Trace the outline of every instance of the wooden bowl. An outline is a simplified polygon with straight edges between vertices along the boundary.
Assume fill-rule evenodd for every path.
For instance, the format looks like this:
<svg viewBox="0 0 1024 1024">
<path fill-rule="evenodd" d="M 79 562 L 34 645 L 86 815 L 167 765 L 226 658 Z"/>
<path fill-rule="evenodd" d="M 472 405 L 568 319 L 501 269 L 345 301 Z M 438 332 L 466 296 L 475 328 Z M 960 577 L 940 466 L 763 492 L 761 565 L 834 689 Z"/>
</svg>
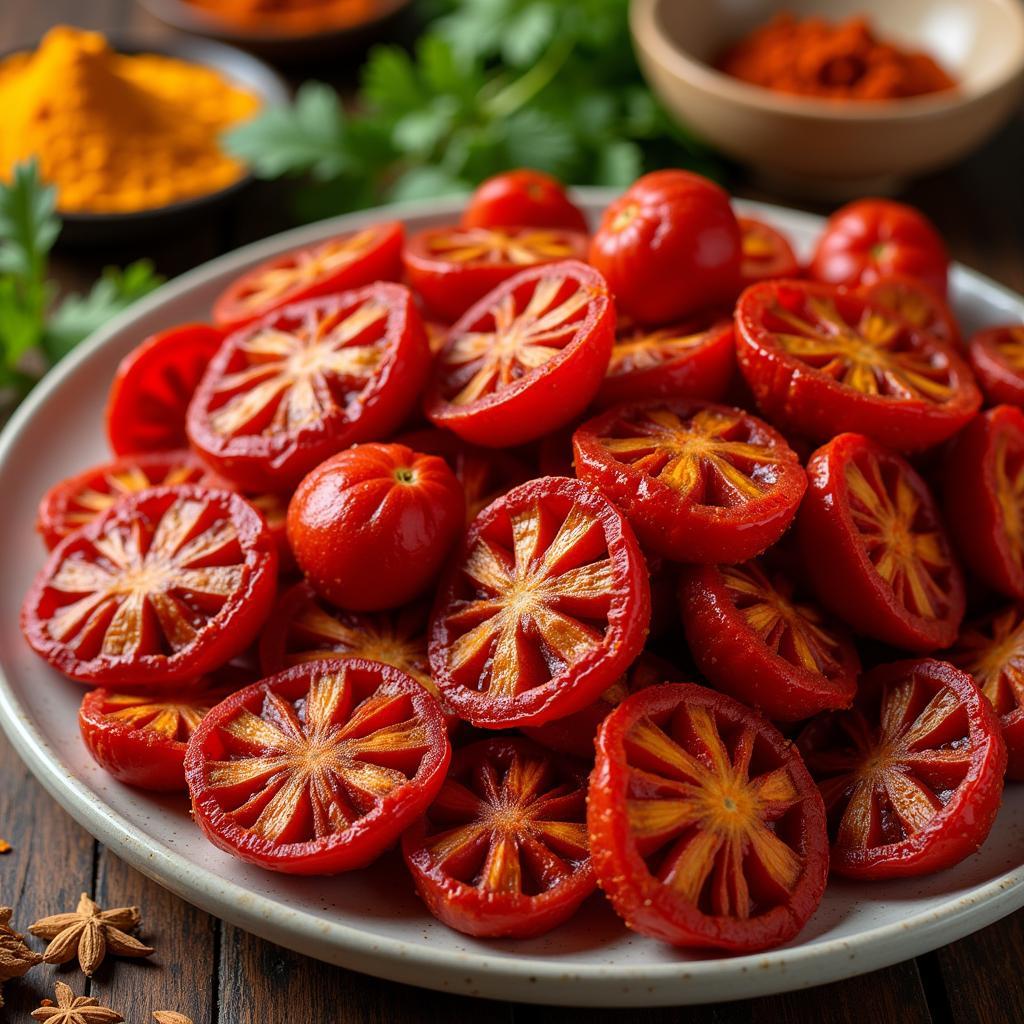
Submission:
<svg viewBox="0 0 1024 1024">
<path fill-rule="evenodd" d="M 1013 113 L 1024 84 L 1024 7 L 1019 0 L 827 0 L 781 0 L 631 0 L 631 26 L 638 57 L 650 85 L 672 114 L 718 150 L 753 169 L 786 191 L 831 198 L 895 191 L 904 180 L 956 161 L 983 143 Z M 887 101 L 847 101 L 788 95 L 742 82 L 716 70 L 713 64 L 726 47 L 785 8 L 800 16 L 819 14 L 835 21 L 863 13 L 880 35 L 906 47 L 928 52 L 959 80 L 959 88 L 945 93 Z"/>
</svg>

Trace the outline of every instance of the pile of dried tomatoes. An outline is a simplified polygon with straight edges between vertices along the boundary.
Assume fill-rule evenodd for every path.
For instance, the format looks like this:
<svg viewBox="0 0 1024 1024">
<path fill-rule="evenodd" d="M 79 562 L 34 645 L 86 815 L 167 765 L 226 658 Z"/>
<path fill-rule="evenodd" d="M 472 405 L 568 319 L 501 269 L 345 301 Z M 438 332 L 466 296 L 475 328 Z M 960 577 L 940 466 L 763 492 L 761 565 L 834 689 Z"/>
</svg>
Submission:
<svg viewBox="0 0 1024 1024">
<path fill-rule="evenodd" d="M 734 215 L 725 192 L 694 174 L 668 170 L 643 177 L 606 211 L 595 235 L 557 182 L 524 170 L 485 183 L 458 223 L 406 237 L 401 223 L 384 223 L 270 260 L 228 285 L 206 324 L 181 325 L 144 341 L 123 360 L 110 391 L 106 429 L 115 458 L 55 486 L 41 501 L 38 528 L 53 552 L 23 604 L 23 631 L 33 649 L 61 672 L 92 687 L 81 704 L 81 734 L 98 764 L 131 786 L 190 792 L 196 823 L 219 848 L 271 870 L 318 875 L 364 867 L 398 840 L 422 901 L 444 923 L 469 935 L 527 937 L 560 925 L 599 885 L 629 928 L 680 946 L 751 952 L 793 939 L 820 903 L 828 872 L 866 881 L 943 870 L 974 853 L 990 831 L 1006 777 L 1024 777 L 1024 412 L 1024 327 L 991 327 L 964 344 L 946 298 L 948 257 L 940 237 L 920 213 L 890 201 L 855 202 L 832 217 L 806 269 L 776 228 Z"/>
</svg>

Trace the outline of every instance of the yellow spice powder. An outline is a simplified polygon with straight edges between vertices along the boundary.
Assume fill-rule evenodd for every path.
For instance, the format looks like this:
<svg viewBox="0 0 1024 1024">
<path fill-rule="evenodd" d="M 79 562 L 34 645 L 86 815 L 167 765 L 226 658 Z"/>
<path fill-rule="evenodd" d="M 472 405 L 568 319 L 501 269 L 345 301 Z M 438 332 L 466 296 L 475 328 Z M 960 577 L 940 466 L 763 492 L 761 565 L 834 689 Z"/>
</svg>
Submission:
<svg viewBox="0 0 1024 1024">
<path fill-rule="evenodd" d="M 128 212 L 157 207 L 221 189 L 242 177 L 244 165 L 222 152 L 217 138 L 226 128 L 253 115 L 261 105 L 258 97 L 229 83 L 213 69 L 158 55 L 123 56 L 114 52 L 101 34 L 61 26 L 51 30 L 34 53 L 18 53 L 0 62 L 0 106 L 5 120 L 0 135 L 0 179 L 9 180 L 17 162 L 37 157 L 43 178 L 58 188 L 58 208 L 65 212 Z"/>
</svg>

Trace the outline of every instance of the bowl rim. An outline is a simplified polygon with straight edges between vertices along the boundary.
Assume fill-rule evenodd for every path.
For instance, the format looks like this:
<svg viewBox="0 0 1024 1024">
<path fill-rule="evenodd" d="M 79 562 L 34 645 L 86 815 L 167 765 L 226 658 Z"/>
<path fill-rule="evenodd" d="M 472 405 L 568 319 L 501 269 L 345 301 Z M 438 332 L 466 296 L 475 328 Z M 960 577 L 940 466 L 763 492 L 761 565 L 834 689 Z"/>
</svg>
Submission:
<svg viewBox="0 0 1024 1024">
<path fill-rule="evenodd" d="M 831 99 L 783 93 L 736 79 L 689 54 L 667 36 L 658 23 L 657 13 L 665 0 L 631 0 L 629 14 L 630 29 L 635 46 L 669 69 L 675 76 L 740 105 L 755 108 L 769 114 L 785 114 L 797 117 L 853 122 L 910 121 L 925 116 L 936 116 L 967 107 L 1024 79 L 1024 5 L 1017 0 L 986 0 L 999 10 L 1015 25 L 1020 45 L 1015 59 L 1003 73 L 982 88 L 973 90 L 957 88 L 926 95 L 877 101 L 849 99 Z"/>
</svg>

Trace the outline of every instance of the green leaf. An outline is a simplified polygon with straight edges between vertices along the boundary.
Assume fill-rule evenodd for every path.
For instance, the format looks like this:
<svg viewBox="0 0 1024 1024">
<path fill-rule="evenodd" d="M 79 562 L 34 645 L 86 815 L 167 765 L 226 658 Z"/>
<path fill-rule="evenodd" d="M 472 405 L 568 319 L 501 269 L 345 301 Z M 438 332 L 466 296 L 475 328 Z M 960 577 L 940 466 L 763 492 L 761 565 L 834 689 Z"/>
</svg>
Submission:
<svg viewBox="0 0 1024 1024">
<path fill-rule="evenodd" d="M 578 152 L 578 145 L 573 126 L 539 109 L 523 108 L 504 122 L 505 149 L 510 166 L 530 167 L 556 175 L 562 174 Z"/>
<path fill-rule="evenodd" d="M 549 2 L 531 3 L 511 18 L 503 34 L 501 53 L 504 60 L 514 67 L 521 68 L 528 67 L 540 58 L 552 41 L 559 26 L 558 10 Z"/>
<path fill-rule="evenodd" d="M 393 184 L 388 193 L 388 199 L 392 201 L 408 201 L 455 195 L 469 194 L 471 187 L 468 183 L 451 175 L 443 168 L 435 166 L 412 167 L 402 174 Z"/>
<path fill-rule="evenodd" d="M 438 34 L 428 33 L 418 43 L 416 53 L 423 85 L 435 95 L 451 95 L 470 102 L 475 101 L 483 80 L 478 66 L 474 60 L 459 59 L 450 44 Z"/>
<path fill-rule="evenodd" d="M 625 140 L 609 142 L 600 150 L 596 176 L 596 183 L 604 186 L 624 188 L 631 184 L 643 172 L 643 153 L 636 143 Z"/>
<path fill-rule="evenodd" d="M 398 46 L 374 46 L 362 73 L 362 92 L 366 103 L 380 113 L 400 115 L 417 110 L 424 99 L 418 73 L 409 54 Z"/>
<path fill-rule="evenodd" d="M 21 278 L 23 287 L 41 284 L 45 277 L 46 258 L 60 232 L 60 222 L 55 214 L 56 194 L 55 189 L 42 183 L 36 161 L 32 160 L 15 166 L 12 182 L 0 186 L 0 273 L 7 273 Z"/>
<path fill-rule="evenodd" d="M 425 157 L 434 151 L 450 132 L 457 113 L 457 103 L 452 97 L 438 97 L 432 104 L 404 116 L 394 125 L 393 140 L 396 148 L 407 155 Z"/>
</svg>

